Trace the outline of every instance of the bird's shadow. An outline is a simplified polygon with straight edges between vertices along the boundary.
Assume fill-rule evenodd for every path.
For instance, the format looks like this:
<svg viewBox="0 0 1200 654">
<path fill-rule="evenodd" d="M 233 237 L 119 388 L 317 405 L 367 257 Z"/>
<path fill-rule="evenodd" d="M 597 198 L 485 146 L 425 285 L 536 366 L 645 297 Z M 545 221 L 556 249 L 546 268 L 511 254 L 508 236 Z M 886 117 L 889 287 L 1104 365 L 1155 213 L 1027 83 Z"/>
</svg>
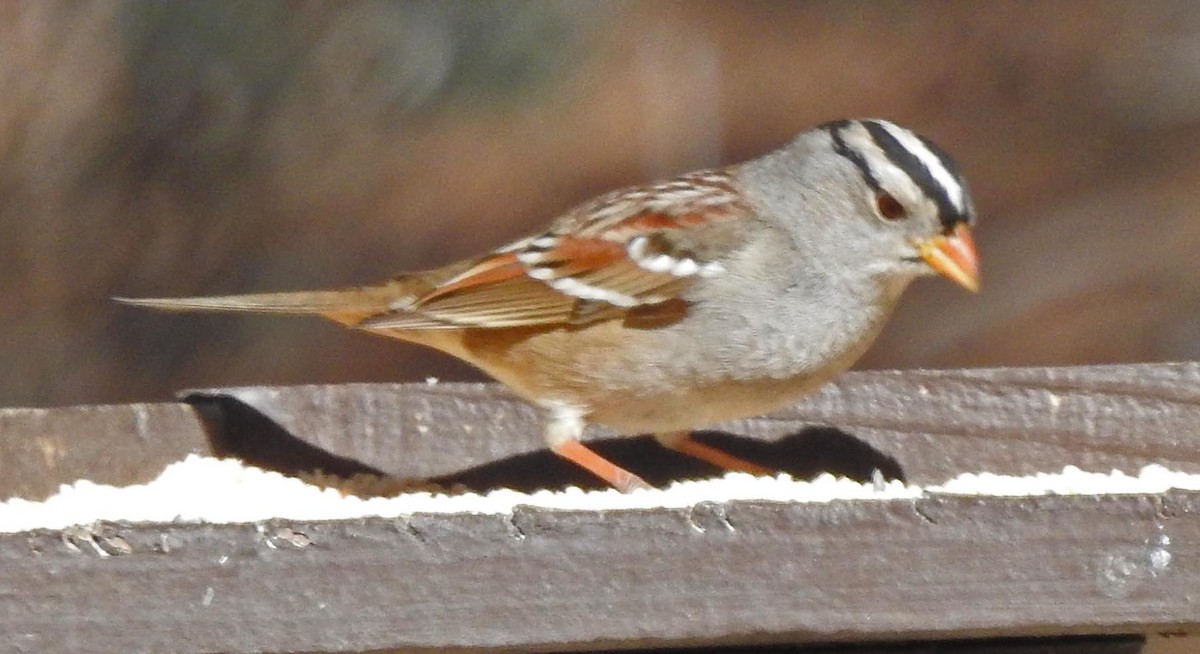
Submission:
<svg viewBox="0 0 1200 654">
<path fill-rule="evenodd" d="M 836 427 L 813 426 L 770 442 L 718 431 L 702 431 L 691 434 L 694 439 L 766 468 L 786 473 L 797 479 L 811 479 L 825 472 L 866 483 L 877 478 L 905 480 L 903 470 L 896 460 L 862 440 Z M 605 484 L 574 464 L 564 460 L 546 449 L 500 460 L 438 478 L 438 483 L 459 484 L 475 491 L 506 488 L 527 492 L 540 489 L 556 489 L 573 486 L 589 489 L 607 488 Z M 708 478 L 724 474 L 719 468 L 662 446 L 650 436 L 617 438 L 589 442 L 588 446 L 604 457 L 640 476 L 651 485 L 661 487 L 675 481 Z"/>
<path fill-rule="evenodd" d="M 193 406 L 203 425 L 210 449 L 215 456 L 236 458 L 247 464 L 293 476 L 320 471 L 337 477 L 348 478 L 358 474 L 385 476 L 384 472 L 358 460 L 337 455 L 310 443 L 292 433 L 255 407 L 229 396 L 197 393 L 182 398 L 185 402 Z"/>
<path fill-rule="evenodd" d="M 384 472 L 368 463 L 329 452 L 298 437 L 255 408 L 229 396 L 195 395 L 186 398 L 202 418 L 215 455 L 234 457 L 254 466 L 294 476 L 320 471 L 342 478 L 360 474 L 385 476 Z M 812 426 L 771 442 L 718 431 L 693 432 L 692 438 L 748 461 L 805 480 L 826 472 L 866 483 L 877 478 L 904 480 L 904 472 L 897 461 L 864 441 L 836 427 Z M 546 449 L 499 460 L 428 480 L 441 485 L 462 487 L 479 492 L 503 488 L 526 492 L 575 486 L 586 489 L 606 489 L 605 483 Z M 666 448 L 649 436 L 591 441 L 587 445 L 606 458 L 630 470 L 655 486 L 664 486 L 674 481 L 708 478 L 724 474 L 714 466 Z"/>
</svg>

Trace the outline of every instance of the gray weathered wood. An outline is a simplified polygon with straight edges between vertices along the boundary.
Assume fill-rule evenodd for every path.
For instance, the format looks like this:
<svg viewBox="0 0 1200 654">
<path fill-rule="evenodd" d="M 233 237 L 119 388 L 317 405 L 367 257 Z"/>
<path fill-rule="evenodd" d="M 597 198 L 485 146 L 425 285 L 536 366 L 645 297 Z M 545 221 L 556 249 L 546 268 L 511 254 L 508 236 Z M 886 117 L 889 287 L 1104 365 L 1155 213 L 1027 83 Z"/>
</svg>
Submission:
<svg viewBox="0 0 1200 654">
<path fill-rule="evenodd" d="M 115 485 L 143 483 L 152 479 L 168 464 L 183 459 L 188 453 L 211 453 L 210 443 L 202 421 L 193 407 L 180 404 L 131 404 L 42 409 L 0 409 L 0 458 L 4 472 L 0 477 L 0 500 L 12 497 L 40 500 L 54 493 L 60 485 L 84 478 L 100 483 Z"/>
<path fill-rule="evenodd" d="M 1194 592 L 1200 584 L 1200 493 L 1171 493 L 1165 496 L 997 498 L 936 497 L 912 501 L 787 504 L 744 502 L 676 509 L 592 513 L 521 508 L 511 516 L 415 515 L 408 519 L 214 526 L 105 525 L 95 534 L 35 533 L 0 537 L 0 631 L 24 651 L 354 651 L 395 648 L 442 651 L 477 648 L 547 651 L 705 644 L 805 643 L 1193 631 L 1200 623 Z"/>
<path fill-rule="evenodd" d="M 803 475 L 829 470 L 863 478 L 875 467 L 919 484 L 938 483 L 964 471 L 1021 474 L 1058 471 L 1068 464 L 1094 471 L 1136 470 L 1151 462 L 1200 473 L 1200 449 L 1191 445 L 1200 434 L 1200 363 L 1181 363 L 1064 368 L 851 372 L 796 406 L 776 414 L 717 426 L 722 433 L 710 435 L 750 458 Z M 544 452 L 538 415 L 532 408 L 493 384 L 311 386 L 227 389 L 191 393 L 194 401 L 251 407 L 306 443 L 401 477 L 446 475 L 499 460 Z M 651 444 L 615 444 L 629 457 L 621 462 L 653 479 L 672 455 Z M 520 474 L 537 476 L 539 468 L 563 472 L 548 454 Z M 603 428 L 589 431 L 592 440 L 616 436 Z M 545 472 L 551 486 L 558 479 Z M 587 477 L 568 477 L 583 484 Z"/>
<path fill-rule="evenodd" d="M 92 528 L 0 536 L 0 630 L 15 651 L 356 651 L 393 648 L 421 651 L 549 651 L 762 644 L 860 643 L 1052 636 L 1196 632 L 1200 629 L 1200 493 L 1172 492 L 1165 495 L 1016 498 L 929 497 L 915 501 L 703 504 L 688 510 L 574 512 L 519 508 L 512 516 L 416 515 L 406 519 L 251 525 L 99 525 Z M 800 475 L 828 469 L 864 478 L 873 468 L 920 483 L 938 482 L 965 471 L 1021 473 L 1057 470 L 1068 464 L 1101 471 L 1156 463 L 1200 473 L 1200 367 L 1196 363 L 1082 368 L 850 373 L 797 407 L 769 417 L 739 421 L 700 436 Z M 231 389 L 190 393 L 190 404 L 0 411 L 0 444 L 10 487 L 34 498 L 79 477 L 112 483 L 142 481 L 189 452 L 231 453 L 284 470 L 380 470 L 403 476 L 444 476 L 482 486 L 545 487 L 587 478 L 543 451 L 536 413 L 495 386 L 443 384 Z M 710 473 L 647 441 L 591 432 L 597 448 L 655 481 Z M 954 651 L 1131 654 L 1141 649 L 1137 638 L 1093 641 L 967 641 Z"/>
</svg>

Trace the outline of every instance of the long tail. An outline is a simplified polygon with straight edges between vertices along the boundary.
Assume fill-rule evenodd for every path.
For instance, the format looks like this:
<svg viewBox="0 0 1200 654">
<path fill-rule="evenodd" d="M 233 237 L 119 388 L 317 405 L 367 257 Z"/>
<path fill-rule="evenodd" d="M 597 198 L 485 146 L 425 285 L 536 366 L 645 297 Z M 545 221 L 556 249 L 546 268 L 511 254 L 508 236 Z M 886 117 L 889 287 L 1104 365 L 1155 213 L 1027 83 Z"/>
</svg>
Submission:
<svg viewBox="0 0 1200 654">
<path fill-rule="evenodd" d="M 166 298 L 139 298 L 113 297 L 115 301 L 125 304 L 172 311 L 219 311 L 297 314 L 319 314 L 333 311 L 378 310 L 387 304 L 361 289 L 288 292 L 221 296 Z"/>
<path fill-rule="evenodd" d="M 407 297 L 398 283 L 380 286 L 327 290 L 201 297 L 161 298 L 137 298 L 115 297 L 115 301 L 125 304 L 171 311 L 199 311 L 298 314 L 318 314 L 348 325 L 353 325 L 370 316 L 382 313 L 402 305 Z"/>
</svg>

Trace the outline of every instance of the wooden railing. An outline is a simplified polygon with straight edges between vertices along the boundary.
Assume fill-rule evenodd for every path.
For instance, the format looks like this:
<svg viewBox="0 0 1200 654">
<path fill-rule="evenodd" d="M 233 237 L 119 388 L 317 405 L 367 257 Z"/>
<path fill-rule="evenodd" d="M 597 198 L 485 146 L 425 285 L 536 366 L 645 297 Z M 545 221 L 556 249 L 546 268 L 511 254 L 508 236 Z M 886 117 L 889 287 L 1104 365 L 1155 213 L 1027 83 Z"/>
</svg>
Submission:
<svg viewBox="0 0 1200 654">
<path fill-rule="evenodd" d="M 1170 491 L 1162 494 L 982 497 L 929 493 L 913 499 L 795 503 L 748 501 L 617 511 L 564 511 L 519 506 L 507 515 L 447 514 L 316 522 L 270 520 L 256 524 L 101 524 L 0 535 L 0 631 L 15 651 L 236 652 L 416 650 L 429 651 L 588 651 L 658 647 L 711 649 L 719 646 L 856 644 L 861 652 L 1140 652 L 1147 634 L 1177 636 L 1156 642 L 1154 652 L 1188 652 L 1197 646 L 1184 635 L 1200 629 L 1200 492 Z M 226 389 L 191 392 L 168 404 L 0 410 L 0 496 L 42 499 L 76 478 L 121 485 L 147 481 L 191 452 L 229 456 L 283 472 L 376 473 L 462 484 L 478 490 L 589 485 L 591 481 L 543 450 L 535 412 L 495 386 L 458 384 Z M 1100 367 L 851 373 L 788 412 L 732 423 L 700 437 L 799 477 L 825 470 L 863 480 L 884 475 L 927 486 L 969 471 L 1025 475 L 1073 466 L 1100 472 L 1158 464 L 1200 474 L 1200 363 Z M 596 449 L 655 483 L 713 473 L 644 439 L 617 439 L 598 429 Z"/>
</svg>

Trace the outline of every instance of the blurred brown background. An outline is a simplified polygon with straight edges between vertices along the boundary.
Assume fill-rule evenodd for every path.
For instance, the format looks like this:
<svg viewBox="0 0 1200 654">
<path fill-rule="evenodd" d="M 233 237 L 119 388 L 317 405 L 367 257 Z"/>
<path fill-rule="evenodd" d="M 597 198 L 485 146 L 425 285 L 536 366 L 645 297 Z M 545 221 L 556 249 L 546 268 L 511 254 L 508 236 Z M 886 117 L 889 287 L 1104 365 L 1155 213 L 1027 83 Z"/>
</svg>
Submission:
<svg viewBox="0 0 1200 654">
<path fill-rule="evenodd" d="M 111 295 L 188 295 L 345 286 L 470 255 L 530 230 L 576 202 L 611 187 L 759 155 L 818 122 L 842 116 L 881 116 L 913 127 L 952 151 L 971 181 L 982 220 L 976 235 L 984 262 L 984 291 L 975 297 L 933 280 L 917 284 L 862 367 L 1076 364 L 1200 358 L 1200 165 L 1200 4 L 1191 1 L 723 2 L 584 4 L 488 2 L 113 2 L 0 2 L 0 406 L 166 399 L 183 386 L 471 378 L 470 368 L 411 346 L 340 329 L 315 319 L 161 314 L 113 305 Z"/>
</svg>

